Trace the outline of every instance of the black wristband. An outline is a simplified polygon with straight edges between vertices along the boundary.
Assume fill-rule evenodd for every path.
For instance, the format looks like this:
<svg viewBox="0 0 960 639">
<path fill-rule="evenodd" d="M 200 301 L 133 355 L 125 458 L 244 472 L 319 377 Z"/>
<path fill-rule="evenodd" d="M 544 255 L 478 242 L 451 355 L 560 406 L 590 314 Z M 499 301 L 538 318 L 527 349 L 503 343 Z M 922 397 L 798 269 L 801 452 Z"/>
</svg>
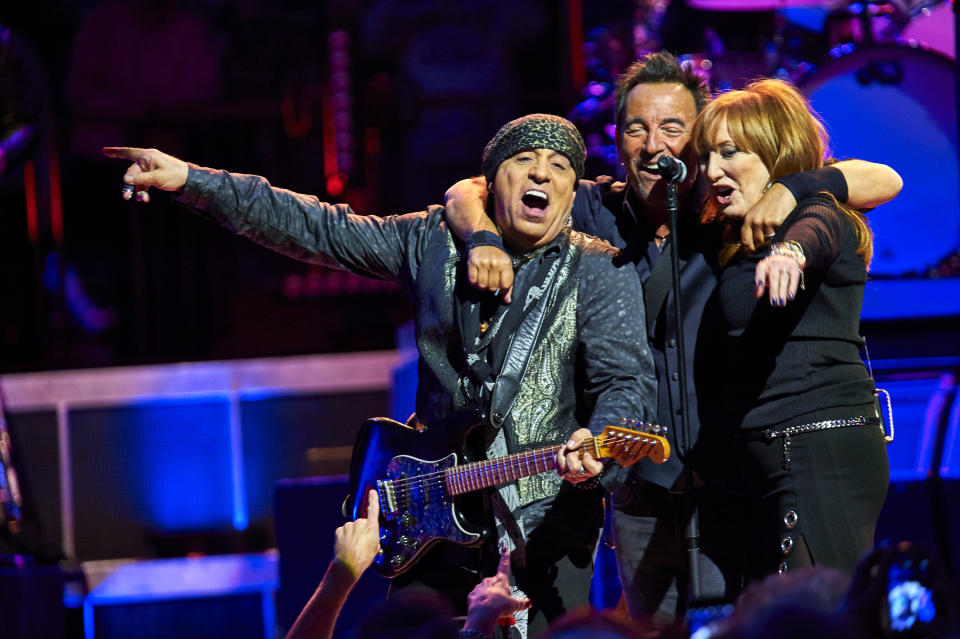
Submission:
<svg viewBox="0 0 960 639">
<path fill-rule="evenodd" d="M 492 246 L 497 248 L 504 252 L 506 252 L 502 237 L 491 231 L 482 230 L 475 232 L 469 236 L 465 242 L 465 246 L 468 252 L 477 246 Z"/>
<path fill-rule="evenodd" d="M 841 171 L 833 166 L 826 166 L 817 169 L 786 175 L 776 180 L 787 188 L 798 203 L 823 191 L 830 192 L 840 203 L 846 203 L 848 196 L 847 183 Z"/>
</svg>

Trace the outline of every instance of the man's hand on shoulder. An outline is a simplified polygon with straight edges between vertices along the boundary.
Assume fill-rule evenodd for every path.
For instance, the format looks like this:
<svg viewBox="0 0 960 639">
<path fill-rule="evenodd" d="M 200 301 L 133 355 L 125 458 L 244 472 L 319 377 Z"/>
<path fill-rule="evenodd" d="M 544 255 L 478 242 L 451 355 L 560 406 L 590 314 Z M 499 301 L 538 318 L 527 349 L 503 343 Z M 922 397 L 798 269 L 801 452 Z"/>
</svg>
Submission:
<svg viewBox="0 0 960 639">
<path fill-rule="evenodd" d="M 467 272 L 469 284 L 483 291 L 499 292 L 508 305 L 511 301 L 514 273 L 511 259 L 503 250 L 490 244 L 474 245 L 472 241 L 474 235 L 482 235 L 485 231 L 499 236 L 498 228 L 486 213 L 486 202 L 488 194 L 485 178 L 481 176 L 459 181 L 447 190 L 445 197 L 445 217 L 453 233 L 467 244 L 468 252 Z"/>
<path fill-rule="evenodd" d="M 768 243 L 784 220 L 796 206 L 796 202 L 790 190 L 779 183 L 774 183 L 761 198 L 745 215 L 741 229 L 741 242 L 747 251 L 752 252 L 764 244 Z"/>
<path fill-rule="evenodd" d="M 469 284 L 481 290 L 496 293 L 501 292 L 504 303 L 509 304 L 512 297 L 514 274 L 511 257 L 497 247 L 486 245 L 471 247 L 468 253 L 467 271 Z"/>
</svg>

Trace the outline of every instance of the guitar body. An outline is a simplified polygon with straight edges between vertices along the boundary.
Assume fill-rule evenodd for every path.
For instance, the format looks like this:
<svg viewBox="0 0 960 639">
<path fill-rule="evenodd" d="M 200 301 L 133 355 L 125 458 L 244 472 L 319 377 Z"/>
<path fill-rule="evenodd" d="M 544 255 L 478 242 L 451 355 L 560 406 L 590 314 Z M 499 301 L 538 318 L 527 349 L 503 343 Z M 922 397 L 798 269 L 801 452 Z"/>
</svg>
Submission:
<svg viewBox="0 0 960 639">
<path fill-rule="evenodd" d="M 381 575 L 392 578 L 406 571 L 433 545 L 443 540 L 463 546 L 479 546 L 490 534 L 489 530 L 469 524 L 463 513 L 469 512 L 480 520 L 488 510 L 482 506 L 486 495 L 483 490 L 528 476 L 555 471 L 561 448 L 560 444 L 490 459 L 478 454 L 475 460 L 458 457 L 473 449 L 480 450 L 481 429 L 475 428 L 481 423 L 473 413 L 456 415 L 429 429 L 412 427 L 386 418 L 374 418 L 366 421 L 359 431 L 351 462 L 350 492 L 343 506 L 343 515 L 354 520 L 366 514 L 365 497 L 370 489 L 377 490 L 380 504 L 380 550 L 372 565 Z M 611 457 L 626 467 L 645 456 L 660 464 L 669 457 L 669 446 L 662 427 L 623 420 L 624 426 L 606 426 L 602 434 L 583 439 L 583 449 L 598 459 Z"/>
<path fill-rule="evenodd" d="M 365 513 L 365 496 L 370 489 L 377 489 L 380 499 L 381 551 L 373 562 L 374 570 L 386 577 L 395 577 L 410 568 L 430 547 L 443 540 L 465 546 L 480 545 L 489 531 L 472 526 L 463 518 L 459 505 L 470 496 L 454 497 L 449 494 L 442 473 L 464 461 L 453 451 L 460 451 L 469 432 L 478 422 L 474 416 L 450 419 L 435 428 L 421 431 L 387 418 L 374 418 L 366 421 L 359 431 L 351 463 L 350 493 L 344 505 L 344 515 L 354 520 Z"/>
</svg>

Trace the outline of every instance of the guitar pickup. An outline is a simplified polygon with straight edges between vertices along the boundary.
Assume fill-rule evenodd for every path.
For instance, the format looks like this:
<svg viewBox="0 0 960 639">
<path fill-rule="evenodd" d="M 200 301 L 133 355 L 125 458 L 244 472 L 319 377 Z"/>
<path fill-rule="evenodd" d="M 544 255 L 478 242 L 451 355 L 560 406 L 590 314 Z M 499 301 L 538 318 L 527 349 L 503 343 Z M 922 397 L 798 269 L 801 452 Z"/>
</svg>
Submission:
<svg viewBox="0 0 960 639">
<path fill-rule="evenodd" d="M 396 496 L 392 480 L 377 480 L 377 489 L 379 496 L 382 510 L 384 514 L 392 514 L 397 511 Z"/>
</svg>

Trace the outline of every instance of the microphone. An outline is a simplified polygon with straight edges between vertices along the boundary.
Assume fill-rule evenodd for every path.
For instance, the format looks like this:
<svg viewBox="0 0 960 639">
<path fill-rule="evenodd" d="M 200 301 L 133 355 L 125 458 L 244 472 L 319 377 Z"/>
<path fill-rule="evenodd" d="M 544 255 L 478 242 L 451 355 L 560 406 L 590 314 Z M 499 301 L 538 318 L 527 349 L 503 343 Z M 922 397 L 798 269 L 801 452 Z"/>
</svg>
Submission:
<svg viewBox="0 0 960 639">
<path fill-rule="evenodd" d="M 660 171 L 661 176 L 670 183 L 681 182 L 685 180 L 687 176 L 687 166 L 681 161 L 668 155 L 661 155 L 657 162 L 657 165 Z"/>
</svg>

